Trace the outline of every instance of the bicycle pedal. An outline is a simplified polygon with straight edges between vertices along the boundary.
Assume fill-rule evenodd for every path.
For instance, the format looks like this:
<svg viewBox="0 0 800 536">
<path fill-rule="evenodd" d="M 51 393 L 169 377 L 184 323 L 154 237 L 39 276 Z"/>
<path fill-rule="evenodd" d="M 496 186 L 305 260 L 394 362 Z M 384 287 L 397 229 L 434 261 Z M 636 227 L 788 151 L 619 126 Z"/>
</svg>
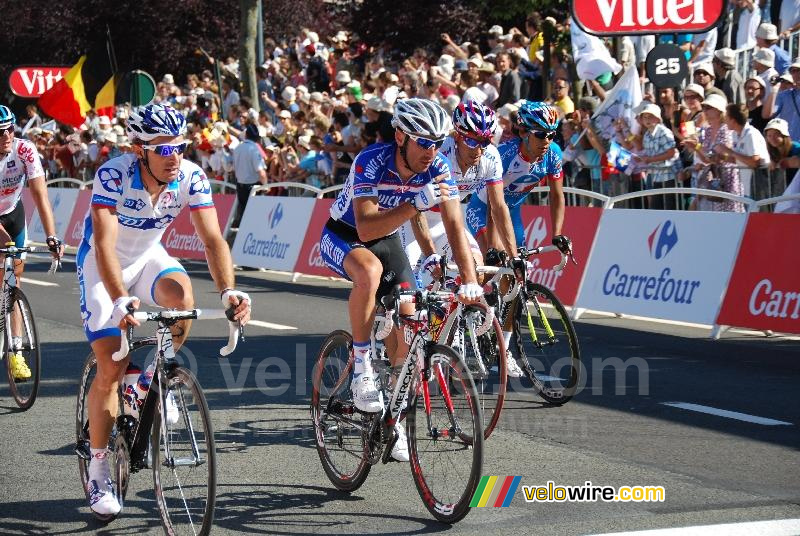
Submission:
<svg viewBox="0 0 800 536">
<path fill-rule="evenodd" d="M 79 440 L 74 448 L 74 452 L 82 459 L 89 461 L 91 458 L 90 444 L 88 440 Z"/>
</svg>

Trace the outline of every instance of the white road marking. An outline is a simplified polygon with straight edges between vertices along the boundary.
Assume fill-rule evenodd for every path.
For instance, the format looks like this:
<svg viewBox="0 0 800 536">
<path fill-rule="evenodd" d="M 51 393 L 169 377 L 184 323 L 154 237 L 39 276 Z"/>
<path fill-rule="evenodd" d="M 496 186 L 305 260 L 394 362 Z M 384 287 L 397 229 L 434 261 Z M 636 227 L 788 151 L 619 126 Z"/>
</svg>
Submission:
<svg viewBox="0 0 800 536">
<path fill-rule="evenodd" d="M 291 326 L 273 323 L 256 320 L 252 320 L 248 322 L 248 325 L 252 325 L 262 327 L 269 329 L 278 330 L 295 330 L 299 328 Z"/>
<path fill-rule="evenodd" d="M 766 418 L 743 413 L 725 410 L 697 404 L 681 402 L 662 402 L 663 405 L 674 407 L 682 409 L 724 417 L 747 422 L 769 426 L 782 425 L 787 425 L 791 427 L 792 423 Z"/>
<path fill-rule="evenodd" d="M 34 279 L 31 279 L 27 277 L 22 277 L 21 282 L 34 285 L 48 287 L 55 287 L 60 286 L 56 283 L 46 281 L 42 281 Z"/>
<path fill-rule="evenodd" d="M 712 534 L 718 534 L 728 536 L 750 536 L 756 534 L 760 536 L 792 536 L 800 534 L 800 519 L 785 519 L 783 520 L 775 520 L 724 524 L 708 525 L 649 530 L 598 534 L 593 536 L 706 536 Z"/>
</svg>

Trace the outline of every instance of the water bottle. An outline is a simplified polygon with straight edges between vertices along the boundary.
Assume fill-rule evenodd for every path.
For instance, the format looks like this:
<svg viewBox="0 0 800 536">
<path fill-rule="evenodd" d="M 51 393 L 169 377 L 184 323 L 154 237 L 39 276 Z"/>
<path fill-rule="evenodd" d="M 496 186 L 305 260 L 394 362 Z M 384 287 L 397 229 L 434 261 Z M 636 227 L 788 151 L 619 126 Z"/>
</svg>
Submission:
<svg viewBox="0 0 800 536">
<path fill-rule="evenodd" d="M 142 373 L 141 369 L 133 363 L 129 363 L 126 370 L 122 383 L 123 409 L 125 414 L 138 419 L 139 410 L 143 402 L 144 396 L 140 400 L 137 386 L 139 378 Z"/>
</svg>

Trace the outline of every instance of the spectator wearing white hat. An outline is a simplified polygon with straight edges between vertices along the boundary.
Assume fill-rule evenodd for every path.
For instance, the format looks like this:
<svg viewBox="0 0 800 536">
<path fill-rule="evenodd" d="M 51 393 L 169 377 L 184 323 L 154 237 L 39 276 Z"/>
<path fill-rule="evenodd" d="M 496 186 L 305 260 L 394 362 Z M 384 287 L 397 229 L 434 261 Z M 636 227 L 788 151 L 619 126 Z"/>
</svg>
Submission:
<svg viewBox="0 0 800 536">
<path fill-rule="evenodd" d="M 771 91 L 771 79 L 778 76 L 778 73 L 774 67 L 775 54 L 770 48 L 761 48 L 754 53 L 751 62 L 752 68 L 763 81 L 766 89 L 766 96 L 768 96 Z"/>
<path fill-rule="evenodd" d="M 723 145 L 715 146 L 714 151 L 729 162 L 739 167 L 739 177 L 742 184 L 742 191 L 744 196 L 760 199 L 771 197 L 769 179 L 766 173 L 758 172 L 767 167 L 770 159 L 765 138 L 759 131 L 747 122 L 748 112 L 744 105 L 729 104 L 726 109 L 726 124 L 733 133 L 733 147 L 729 148 Z"/>
<path fill-rule="evenodd" d="M 501 43 L 501 38 L 504 34 L 502 26 L 498 25 L 493 25 L 489 30 L 487 36 L 487 43 L 490 49 L 490 54 L 496 55 L 504 50 L 504 46 L 502 42 Z"/>
<path fill-rule="evenodd" d="M 282 101 L 283 99 L 284 108 L 291 113 L 297 112 L 300 108 L 296 101 L 297 95 L 297 90 L 292 86 L 286 86 L 281 93 Z"/>
<path fill-rule="evenodd" d="M 676 175 L 679 164 L 678 154 L 673 133 L 662 124 L 661 109 L 657 104 L 648 103 L 641 106 L 638 114 L 642 125 L 646 130 L 643 137 L 643 147 L 642 154 L 634 157 L 639 164 L 649 168 L 647 179 L 649 188 L 667 188 L 676 186 Z M 676 209 L 676 202 L 674 196 L 654 196 L 650 198 L 650 209 Z"/>
<path fill-rule="evenodd" d="M 712 63 L 715 74 L 715 87 L 722 90 L 728 101 L 737 104 L 743 104 L 745 101 L 743 76 L 739 74 L 735 68 L 735 52 L 731 49 L 726 47 L 715 51 Z"/>
<path fill-rule="evenodd" d="M 706 96 L 715 93 L 722 96 L 725 96 L 724 92 L 716 87 L 714 82 L 716 77 L 715 70 L 711 62 L 707 63 L 696 64 L 693 71 L 692 76 L 694 83 L 700 85 L 703 89 Z"/>
<path fill-rule="evenodd" d="M 779 38 L 776 25 L 768 23 L 761 23 L 756 32 L 756 45 L 760 48 L 769 48 L 774 53 L 775 57 L 774 67 L 780 75 L 785 73 L 788 69 L 791 62 L 788 52 L 784 49 L 778 43 Z"/>
<path fill-rule="evenodd" d="M 789 72 L 795 85 L 790 89 L 772 92 L 766 99 L 764 107 L 764 115 L 767 117 L 775 117 L 783 119 L 789 124 L 789 132 L 792 139 L 800 140 L 800 60 L 797 60 L 789 66 Z"/>
<path fill-rule="evenodd" d="M 768 120 L 763 113 L 763 106 L 767 88 L 768 87 L 760 76 L 754 75 L 747 79 L 745 83 L 746 101 L 746 105 L 748 113 L 749 124 L 762 133 Z"/>
<path fill-rule="evenodd" d="M 789 135 L 789 127 L 785 120 L 777 118 L 770 121 L 765 128 L 765 134 L 771 159 L 770 166 L 771 170 L 784 170 L 786 187 L 783 194 L 787 195 L 800 193 L 800 180 L 796 176 L 797 169 L 800 165 L 800 142 L 793 140 Z M 778 202 L 775 206 L 775 213 L 800 213 L 800 200 Z"/>
</svg>

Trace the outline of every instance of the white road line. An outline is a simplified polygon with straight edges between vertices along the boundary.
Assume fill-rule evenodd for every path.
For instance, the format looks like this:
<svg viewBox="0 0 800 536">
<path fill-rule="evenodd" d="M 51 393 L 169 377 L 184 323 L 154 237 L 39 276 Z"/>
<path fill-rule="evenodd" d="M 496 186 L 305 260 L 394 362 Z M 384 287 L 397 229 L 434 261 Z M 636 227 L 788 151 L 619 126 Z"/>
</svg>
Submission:
<svg viewBox="0 0 800 536">
<path fill-rule="evenodd" d="M 718 534 L 728 536 L 750 536 L 754 534 L 761 536 L 794 536 L 800 533 L 800 519 L 785 519 L 783 520 L 776 520 L 723 524 L 697 526 L 637 531 L 598 534 L 593 536 L 706 536 L 710 534 Z"/>
<path fill-rule="evenodd" d="M 662 402 L 661 404 L 686 410 L 715 415 L 742 421 L 769 426 L 782 425 L 787 425 L 791 427 L 792 423 L 732 411 L 724 410 L 697 404 L 681 402 Z"/>
<path fill-rule="evenodd" d="M 278 330 L 295 330 L 299 328 L 291 326 L 267 322 L 256 320 L 250 320 L 247 325 L 252 325 L 262 327 L 269 329 Z"/>
<path fill-rule="evenodd" d="M 21 280 L 24 283 L 40 286 L 49 287 L 55 287 L 60 286 L 56 283 L 31 279 L 26 277 L 22 277 Z"/>
</svg>

